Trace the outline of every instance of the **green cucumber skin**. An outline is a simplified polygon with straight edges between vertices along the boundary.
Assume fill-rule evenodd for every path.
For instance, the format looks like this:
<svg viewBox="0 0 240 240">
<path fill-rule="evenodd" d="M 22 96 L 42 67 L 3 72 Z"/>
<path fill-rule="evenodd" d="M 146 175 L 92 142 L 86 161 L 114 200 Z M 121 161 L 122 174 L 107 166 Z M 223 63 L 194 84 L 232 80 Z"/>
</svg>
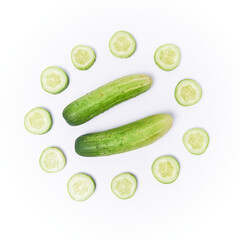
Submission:
<svg viewBox="0 0 240 240">
<path fill-rule="evenodd" d="M 166 134 L 170 129 L 173 123 L 173 119 L 171 115 L 167 114 L 157 114 L 139 120 L 123 126 L 105 131 L 101 132 L 83 135 L 76 139 L 75 144 L 75 150 L 77 154 L 88 157 L 107 156 L 121 153 L 137 149 L 148 145 L 156 141 Z"/>
<path fill-rule="evenodd" d="M 114 106 L 129 99 L 137 96 L 145 92 L 151 87 L 152 83 L 152 79 L 148 75 L 144 74 L 133 74 L 118 79 L 108 83 L 70 103 L 63 111 L 63 116 L 69 125 L 76 126 L 84 123 Z"/>
</svg>

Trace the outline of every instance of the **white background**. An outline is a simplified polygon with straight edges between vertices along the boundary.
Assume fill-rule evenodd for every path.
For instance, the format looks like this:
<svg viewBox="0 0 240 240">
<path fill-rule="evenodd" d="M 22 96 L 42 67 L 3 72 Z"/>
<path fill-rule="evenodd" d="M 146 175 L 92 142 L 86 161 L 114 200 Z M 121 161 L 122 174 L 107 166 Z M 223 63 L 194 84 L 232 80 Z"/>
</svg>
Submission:
<svg viewBox="0 0 240 240">
<path fill-rule="evenodd" d="M 0 209 L 0 238 L 5 240 L 20 239 L 82 239 L 87 240 L 154 239 L 240 239 L 239 225 L 240 160 L 239 156 L 240 142 L 239 96 L 240 88 L 239 68 L 240 39 L 239 28 L 240 18 L 238 1 L 205 0 L 197 1 L 161 0 L 135 1 L 128 0 L 114 1 L 103 0 L 99 1 L 18 1 L 1 1 L 0 12 L 1 37 L 0 54 L 1 82 L 0 92 L 1 112 L 0 124 L 1 152 L 0 181 L 1 186 Z M 119 126 L 152 114 L 163 112 L 172 113 L 175 124 L 166 136 L 150 146 L 134 151 L 109 157 L 89 158 L 77 156 L 73 149 L 74 140 L 80 135 Z M 99 86 L 117 78 L 134 73 L 145 73 L 150 75 L 154 82 L 150 90 L 138 97 L 121 104 L 81 126 L 75 127 L 68 126 L 60 114 L 68 103 Z M 181 170 L 178 180 L 170 185 L 162 185 L 154 179 L 151 173 L 151 165 L 154 159 L 165 154 L 174 155 L 181 163 Z M 53 126 L 50 132 L 41 136 L 31 135 L 24 129 L 23 120 L 27 111 L 37 106 L 47 107 L 53 117 Z M 75 202 L 68 195 L 66 185 L 69 178 L 77 172 L 85 172 L 94 177 L 97 186 L 94 195 L 85 202 Z M 62 67 L 69 75 L 71 85 L 62 93 L 55 96 L 43 91 L 40 84 L 40 75 L 43 69 L 52 65 Z M 201 85 L 203 92 L 202 100 L 196 105 L 191 107 L 182 107 L 174 100 L 174 87 L 183 78 L 193 78 Z M 130 59 L 119 59 L 111 55 L 108 46 L 108 42 L 113 33 L 119 30 L 129 31 L 136 38 L 137 46 L 135 54 Z M 182 54 L 182 61 L 178 68 L 171 72 L 164 72 L 154 64 L 153 55 L 156 48 L 165 43 L 173 43 L 179 46 Z M 210 146 L 204 155 L 194 156 L 187 152 L 182 143 L 182 134 L 191 127 L 203 127 L 210 134 Z M 59 146 L 67 156 L 67 164 L 64 170 L 56 174 L 47 174 L 39 168 L 38 160 L 42 150 L 49 146 Z M 126 171 L 134 173 L 138 179 L 138 188 L 135 196 L 126 201 L 117 199 L 110 190 L 111 179 L 117 174 Z M 85 44 L 93 47 L 98 58 L 90 70 L 82 72 L 73 67 L 70 57 L 71 49 L 78 44 Z"/>
</svg>

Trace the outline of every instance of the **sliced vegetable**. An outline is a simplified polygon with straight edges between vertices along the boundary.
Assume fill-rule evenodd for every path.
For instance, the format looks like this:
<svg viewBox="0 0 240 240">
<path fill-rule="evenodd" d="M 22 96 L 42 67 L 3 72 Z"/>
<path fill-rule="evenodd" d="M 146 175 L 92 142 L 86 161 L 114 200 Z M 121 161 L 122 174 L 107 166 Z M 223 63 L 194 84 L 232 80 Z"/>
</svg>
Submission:
<svg viewBox="0 0 240 240">
<path fill-rule="evenodd" d="M 152 83 L 152 79 L 148 75 L 142 74 L 136 74 L 132 75 L 129 75 L 108 83 L 89 93 L 69 104 L 63 111 L 63 116 L 67 123 L 74 126 L 82 124 L 86 122 L 114 106 L 120 103 L 137 96 L 146 91 L 151 87 Z"/>
<path fill-rule="evenodd" d="M 53 147 L 48 147 L 42 152 L 39 162 L 41 169 L 48 173 L 53 173 L 57 172 L 61 170 L 65 167 L 66 161 L 66 159 L 63 153 L 59 148 Z"/>
<path fill-rule="evenodd" d="M 119 198 L 124 200 L 130 198 L 135 194 L 137 186 L 137 181 L 135 176 L 129 173 L 122 173 L 116 176 L 115 176 L 111 183 L 111 189 L 114 194 Z"/>
<path fill-rule="evenodd" d="M 52 66 L 47 68 L 42 72 L 41 77 L 41 84 L 43 89 L 47 92 L 53 94 L 58 94 L 65 90 L 67 87 L 69 83 L 69 80 L 67 74 L 61 69 L 57 67 Z"/>
<path fill-rule="evenodd" d="M 183 137 L 183 141 L 184 145 L 189 152 L 193 154 L 198 155 L 203 154 L 206 150 L 209 144 L 209 137 L 207 133 L 204 129 L 200 128 L 192 128 L 185 133 Z"/>
<path fill-rule="evenodd" d="M 155 62 L 162 70 L 169 71 L 173 70 L 179 65 L 181 57 L 181 54 L 179 49 L 176 45 L 170 44 L 167 44 L 160 46 L 155 52 L 154 58 Z"/>
<path fill-rule="evenodd" d="M 52 123 L 52 119 L 50 114 L 46 109 L 39 107 L 38 107 L 29 111 L 26 115 L 24 119 L 24 124 L 27 131 L 33 134 L 41 135 L 47 132 L 51 129 Z"/>
<path fill-rule="evenodd" d="M 158 158 L 153 162 L 152 167 L 152 173 L 155 178 L 160 182 L 164 184 L 169 184 L 175 181 L 177 178 L 179 174 L 180 170 L 180 166 L 178 162 L 174 157 L 168 156 L 163 156 Z"/>
<path fill-rule="evenodd" d="M 125 152 L 137 149 L 148 145 L 156 141 L 167 133 L 170 129 L 173 123 L 173 119 L 171 115 L 167 114 L 156 114 L 126 125 L 116 128 L 112 129 L 102 132 L 94 133 L 83 135 L 78 138 L 75 143 L 75 151 L 80 155 L 89 157 L 98 156 L 106 156 Z"/>
<path fill-rule="evenodd" d="M 90 68 L 94 63 L 96 59 L 96 56 L 94 50 L 90 47 L 83 45 L 78 45 L 72 49 L 71 56 L 72 62 L 75 67 L 80 70 L 86 70 Z"/>
<path fill-rule="evenodd" d="M 94 193 L 95 189 L 95 183 L 93 179 L 88 175 L 83 173 L 79 173 L 74 175 L 69 179 L 69 180 L 67 184 L 68 193 L 73 200 L 80 201 L 84 201 L 88 199 Z"/>
<path fill-rule="evenodd" d="M 109 44 L 109 48 L 112 54 L 117 57 L 122 58 L 127 58 L 131 56 L 132 56 L 135 51 L 136 47 L 136 43 L 135 40 L 131 34 L 125 31 L 117 31 L 111 38 Z"/>
<path fill-rule="evenodd" d="M 183 106 L 190 106 L 195 104 L 200 100 L 202 95 L 202 91 L 201 88 L 197 82 L 191 79 L 183 79 L 185 80 L 181 80 L 177 85 L 175 89 L 175 98 L 178 103 Z"/>
</svg>

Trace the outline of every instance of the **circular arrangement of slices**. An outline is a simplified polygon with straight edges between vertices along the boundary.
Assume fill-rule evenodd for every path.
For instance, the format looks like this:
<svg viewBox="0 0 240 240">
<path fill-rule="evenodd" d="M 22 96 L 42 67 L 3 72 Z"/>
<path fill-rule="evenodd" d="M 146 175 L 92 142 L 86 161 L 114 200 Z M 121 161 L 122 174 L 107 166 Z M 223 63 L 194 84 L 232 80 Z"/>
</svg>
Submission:
<svg viewBox="0 0 240 240">
<path fill-rule="evenodd" d="M 171 115 L 162 113 L 153 115 L 114 129 L 110 129 L 104 132 L 92 133 L 83 135 L 76 139 L 75 144 L 75 152 L 81 156 L 90 157 L 107 156 L 133 150 L 149 145 L 165 135 L 170 129 L 173 123 L 173 119 Z M 147 74 L 134 74 L 120 78 L 105 85 L 83 96 L 66 106 L 62 115 L 68 124 L 74 126 L 83 124 L 112 107 L 147 91 L 152 86 L 152 80 Z M 180 172 L 180 165 L 178 161 L 175 157 L 168 155 L 157 157 L 153 162 L 151 168 L 153 177 L 159 182 L 163 184 L 172 184 L 177 180 Z M 93 195 L 96 187 L 94 179 L 90 175 L 80 172 L 72 175 L 67 182 L 67 190 L 71 198 L 76 201 L 85 201 Z M 41 86 L 45 92 L 52 94 L 58 94 L 64 91 L 69 85 L 69 79 L 67 73 L 61 68 L 54 66 L 50 66 L 43 70 L 40 77 Z M 52 128 L 52 118 L 50 112 L 42 107 L 35 107 L 26 114 L 24 120 L 24 125 L 27 131 L 32 134 L 39 135 L 46 134 Z M 174 95 L 176 102 L 183 107 L 190 107 L 196 104 L 201 100 L 202 94 L 202 90 L 198 82 L 192 79 L 183 79 L 176 85 Z M 131 57 L 136 50 L 136 42 L 133 36 L 129 32 L 123 31 L 118 31 L 112 35 L 109 41 L 109 49 L 111 54 L 116 57 L 122 59 Z M 156 49 L 154 56 L 154 61 L 159 68 L 165 71 L 172 71 L 179 66 L 181 59 L 181 52 L 177 45 L 173 44 L 163 44 Z M 138 182 L 134 174 L 127 172 L 117 174 L 109 183 L 110 187 L 113 194 L 119 199 L 125 200 L 133 197 L 137 189 Z M 209 135 L 203 128 L 195 127 L 186 131 L 182 137 L 182 142 L 188 152 L 195 155 L 201 155 L 207 150 L 209 143 Z M 56 147 L 47 147 L 42 152 L 39 159 L 39 164 L 42 170 L 47 173 L 56 173 L 64 169 L 66 162 L 66 157 L 60 148 Z M 94 64 L 96 60 L 96 54 L 92 47 L 84 45 L 76 45 L 70 53 L 73 66 L 80 71 L 85 71 L 91 68 Z"/>
</svg>

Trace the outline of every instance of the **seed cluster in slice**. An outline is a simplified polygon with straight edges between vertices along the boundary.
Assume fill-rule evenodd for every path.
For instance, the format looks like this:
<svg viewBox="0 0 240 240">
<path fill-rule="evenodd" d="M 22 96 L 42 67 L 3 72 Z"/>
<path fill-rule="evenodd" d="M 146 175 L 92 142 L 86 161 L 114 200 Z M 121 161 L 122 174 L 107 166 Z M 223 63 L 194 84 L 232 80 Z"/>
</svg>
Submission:
<svg viewBox="0 0 240 240">
<path fill-rule="evenodd" d="M 112 54 L 117 57 L 122 58 L 127 58 L 131 56 L 132 56 L 135 51 L 136 47 L 136 43 L 135 40 L 131 34 L 127 32 L 123 31 L 117 31 L 111 38 L 109 44 L 109 48 Z"/>
<path fill-rule="evenodd" d="M 152 165 L 152 173 L 155 178 L 160 182 L 164 184 L 169 184 L 174 182 L 177 178 L 179 174 L 180 170 L 180 166 L 178 162 L 174 157 L 170 156 L 161 156 L 154 161 Z"/>
<path fill-rule="evenodd" d="M 162 70 L 169 71 L 173 70 L 179 65 L 181 57 L 181 54 L 179 49 L 176 45 L 172 44 L 166 44 L 161 46 L 155 51 L 154 58 L 155 62 Z"/>
<path fill-rule="evenodd" d="M 137 186 L 137 181 L 135 176 L 129 173 L 122 173 L 114 177 L 111 183 L 111 188 L 113 193 L 119 198 L 124 200 L 130 198 L 135 194 Z"/>
<path fill-rule="evenodd" d="M 69 179 L 69 180 L 67 184 L 68 193 L 73 200 L 80 201 L 84 201 L 88 199 L 94 193 L 95 189 L 95 183 L 93 179 L 88 175 L 83 173 L 79 173 L 74 175 Z"/>
<path fill-rule="evenodd" d="M 50 114 L 46 109 L 39 107 L 38 107 L 29 111 L 26 115 L 24 119 L 24 124 L 27 131 L 33 134 L 41 135 L 47 132 L 51 129 L 52 125 L 52 119 Z"/>
<path fill-rule="evenodd" d="M 66 159 L 64 154 L 63 153 L 59 148 L 53 147 L 47 147 L 42 153 L 39 160 L 40 167 L 46 172 L 49 173 L 53 173 L 57 172 L 61 170 L 65 167 L 66 163 Z"/>
<path fill-rule="evenodd" d="M 197 82 L 191 79 L 182 79 L 177 85 L 175 89 L 175 98 L 178 103 L 183 106 L 190 106 L 195 104 L 199 101 L 200 101 L 202 95 L 202 91 L 201 88 Z"/>
<path fill-rule="evenodd" d="M 83 45 L 78 45 L 72 49 L 71 55 L 71 59 L 73 64 L 77 69 L 82 70 L 88 70 L 94 63 L 96 59 L 96 56 L 94 51 L 91 47 Z"/>
<path fill-rule="evenodd" d="M 204 129 L 200 128 L 193 128 L 189 130 L 183 135 L 183 141 L 184 145 L 189 152 L 193 154 L 198 155 L 203 154 L 206 150 L 208 146 L 209 142 L 209 138 L 208 134 Z"/>
<path fill-rule="evenodd" d="M 57 67 L 52 66 L 47 68 L 42 72 L 41 77 L 41 84 L 43 89 L 47 92 L 53 94 L 58 94 L 65 90 L 67 87 L 69 83 L 69 80 L 67 75 L 62 69 Z"/>
</svg>

